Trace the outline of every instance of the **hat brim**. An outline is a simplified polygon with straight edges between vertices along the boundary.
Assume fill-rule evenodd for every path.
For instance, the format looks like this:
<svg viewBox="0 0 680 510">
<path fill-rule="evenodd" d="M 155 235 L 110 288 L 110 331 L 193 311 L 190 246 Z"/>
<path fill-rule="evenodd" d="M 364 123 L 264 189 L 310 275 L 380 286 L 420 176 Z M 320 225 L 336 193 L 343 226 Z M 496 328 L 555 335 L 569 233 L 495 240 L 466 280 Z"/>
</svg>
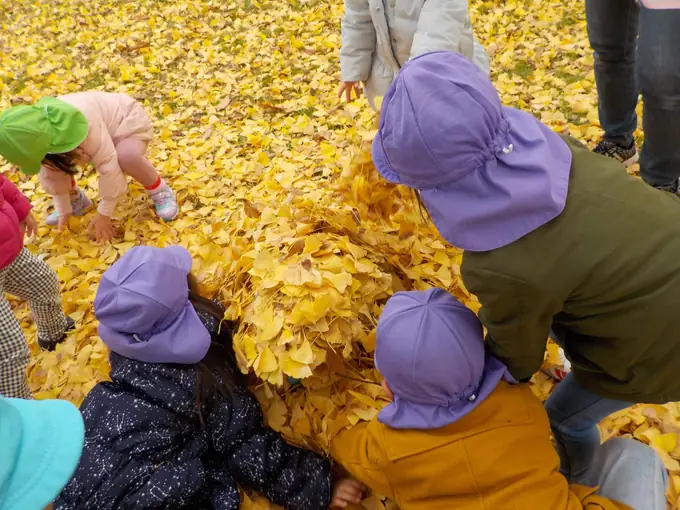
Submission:
<svg viewBox="0 0 680 510">
<path fill-rule="evenodd" d="M 3 508 L 42 509 L 51 503 L 59 494 L 72 477 L 79 463 L 84 443 L 84 424 L 79 409 L 65 400 L 51 400 L 39 401 L 16 399 L 8 399 L 12 406 L 20 413 L 22 430 L 21 443 L 11 485 L 2 489 L 6 492 Z"/>
<path fill-rule="evenodd" d="M 397 173 L 392 169 L 383 146 L 383 143 L 381 131 L 379 130 L 374 137 L 371 150 L 373 163 L 379 174 L 387 181 L 394 184 L 401 184 L 401 181 Z"/>
<path fill-rule="evenodd" d="M 35 163 L 31 163 L 20 166 L 19 168 L 22 173 L 26 175 L 32 176 L 38 174 L 41 168 L 42 164 L 42 159 L 41 162 Z"/>
<path fill-rule="evenodd" d="M 21 172 L 27 175 L 35 175 L 40 171 L 44 157 L 46 153 L 42 154 L 39 152 L 32 152 L 29 154 L 21 154 L 21 158 L 19 155 L 15 155 L 16 159 L 8 160 L 19 168 Z M 23 129 L 20 127 L 14 127 L 15 131 L 22 131 L 28 133 L 33 136 L 33 132 L 27 129 Z M 13 143 L 8 141 L 7 143 L 12 143 L 13 146 L 17 146 Z M 33 150 L 35 150 L 34 146 Z"/>
<path fill-rule="evenodd" d="M 177 245 L 173 245 L 163 248 L 169 253 L 171 253 L 182 269 L 188 274 L 190 273 L 193 265 L 193 259 L 191 255 L 187 249 L 181 246 Z"/>
<path fill-rule="evenodd" d="M 101 323 L 99 325 L 99 335 L 103 342 L 114 352 L 122 356 L 142 362 L 153 363 L 194 364 L 203 359 L 208 352 L 211 342 L 211 336 L 190 302 L 187 302 L 173 322 L 161 331 L 148 337 L 143 337 L 117 331 Z"/>
<path fill-rule="evenodd" d="M 429 189 L 420 189 L 420 197 L 441 236 L 455 247 L 471 251 L 489 251 L 509 244 L 556 218 L 564 209 L 568 190 L 572 156 L 571 151 L 564 140 L 556 133 L 529 114 L 512 108 L 502 108 L 509 123 L 508 151 L 487 160 L 478 168 L 452 183 Z"/>
<path fill-rule="evenodd" d="M 492 355 L 486 354 L 483 374 L 476 391 L 467 398 L 463 398 L 447 406 L 442 405 L 412 402 L 396 395 L 394 400 L 380 411 L 377 419 L 382 423 L 396 429 L 408 429 L 427 430 L 441 428 L 457 421 L 473 411 L 491 394 L 502 380 L 510 384 L 517 384 L 517 382 L 502 363 Z"/>
</svg>

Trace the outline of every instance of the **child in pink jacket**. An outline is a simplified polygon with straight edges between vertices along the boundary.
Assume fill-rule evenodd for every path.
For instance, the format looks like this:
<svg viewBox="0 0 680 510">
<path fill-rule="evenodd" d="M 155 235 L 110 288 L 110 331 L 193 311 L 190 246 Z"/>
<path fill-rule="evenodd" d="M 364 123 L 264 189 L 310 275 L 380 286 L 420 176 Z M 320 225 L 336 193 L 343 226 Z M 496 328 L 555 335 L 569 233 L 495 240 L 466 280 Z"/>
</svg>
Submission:
<svg viewBox="0 0 680 510">
<path fill-rule="evenodd" d="M 45 222 L 64 228 L 70 215 L 80 216 L 90 207 L 91 202 L 75 182 L 76 166 L 92 162 L 99 174 L 99 195 L 101 199 L 89 229 L 94 230 L 98 240 L 110 240 L 114 233 L 110 218 L 114 212 L 117 200 L 128 191 L 126 175 L 130 175 L 150 193 L 158 216 L 165 221 L 173 220 L 178 215 L 178 205 L 174 194 L 145 156 L 147 146 L 152 137 L 152 123 L 142 106 L 132 98 L 124 94 L 90 91 L 61 96 L 57 98 L 45 97 L 32 106 L 17 106 L 0 113 L 0 154 L 28 175 L 39 173 L 40 183 L 52 195 L 55 209 Z"/>
<path fill-rule="evenodd" d="M 6 178 L 0 174 L 0 394 L 7 397 L 18 398 L 32 398 L 26 379 L 26 370 L 29 359 L 29 350 L 20 325 L 13 313 L 9 302 L 3 293 L 7 292 L 28 301 L 38 330 L 38 343 L 43 349 L 51 350 L 65 338 L 65 333 L 74 327 L 74 321 L 63 314 L 61 306 L 59 282 L 57 275 L 47 264 L 24 247 L 24 234 L 30 235 L 36 232 L 37 224 L 30 211 L 31 205 L 25 196 Z"/>
</svg>

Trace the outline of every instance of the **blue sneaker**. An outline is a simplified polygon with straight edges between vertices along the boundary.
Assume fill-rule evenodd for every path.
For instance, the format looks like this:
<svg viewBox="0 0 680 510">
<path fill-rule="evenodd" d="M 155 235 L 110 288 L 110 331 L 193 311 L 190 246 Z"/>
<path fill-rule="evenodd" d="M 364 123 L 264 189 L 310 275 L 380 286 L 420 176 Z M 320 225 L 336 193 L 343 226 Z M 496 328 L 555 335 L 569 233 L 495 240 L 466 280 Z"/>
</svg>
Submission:
<svg viewBox="0 0 680 510">
<path fill-rule="evenodd" d="M 87 197 L 82 189 L 78 188 L 71 198 L 71 205 L 74 216 L 83 216 L 91 206 L 92 204 L 91 200 Z M 46 224 L 53 226 L 58 225 L 59 216 L 55 210 L 46 217 Z"/>
</svg>

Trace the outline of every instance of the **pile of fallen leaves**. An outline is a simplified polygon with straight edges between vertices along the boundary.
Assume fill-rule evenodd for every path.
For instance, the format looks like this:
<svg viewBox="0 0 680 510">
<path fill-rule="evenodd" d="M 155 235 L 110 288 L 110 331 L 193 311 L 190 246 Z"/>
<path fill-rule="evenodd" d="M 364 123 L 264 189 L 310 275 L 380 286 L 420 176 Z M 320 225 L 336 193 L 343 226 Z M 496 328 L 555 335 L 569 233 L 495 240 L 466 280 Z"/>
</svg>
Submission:
<svg viewBox="0 0 680 510">
<path fill-rule="evenodd" d="M 459 251 L 444 244 L 435 231 L 414 206 L 409 191 L 392 186 L 380 179 L 371 162 L 366 140 L 358 155 L 337 181 L 322 194 L 290 192 L 283 189 L 274 194 L 271 183 L 267 184 L 269 201 L 245 202 L 243 209 L 231 217 L 233 232 L 241 232 L 251 242 L 250 249 L 241 254 L 232 278 L 242 275 L 237 294 L 226 297 L 231 303 L 227 318 L 241 321 L 234 345 L 243 368 L 252 369 L 260 379 L 269 383 L 258 389 L 271 424 L 298 441 L 324 449 L 334 434 L 342 428 L 373 417 L 384 404 L 372 360 L 375 343 L 375 327 L 382 306 L 389 296 L 400 290 L 436 286 L 448 289 L 475 306 L 457 277 L 461 255 Z M 288 377 L 303 381 L 301 385 L 290 387 Z M 282 397 L 274 388 L 283 388 Z M 251 196 L 259 193 L 253 188 Z"/>
<path fill-rule="evenodd" d="M 141 101 L 156 123 L 150 158 L 178 193 L 183 214 L 169 225 L 156 220 L 146 194 L 134 183 L 114 218 L 125 234 L 110 245 L 94 245 L 84 230 L 92 214 L 71 223 L 71 231 L 61 234 L 43 225 L 28 247 L 45 258 L 60 276 L 65 310 L 79 327 L 54 353 L 41 352 L 35 343 L 35 329 L 25 302 L 11 301 L 28 337 L 32 354 L 28 380 L 37 398 L 64 398 L 79 404 L 94 384 L 108 377 L 108 353 L 98 337 L 91 304 L 102 272 L 135 244 L 184 244 L 194 256 L 194 270 L 206 294 L 219 297 L 228 307 L 228 318 L 240 321 L 235 343 L 240 365 L 262 380 L 255 388 L 271 425 L 298 443 L 324 450 L 337 430 L 374 416 L 384 403 L 372 363 L 376 321 L 387 298 L 397 290 L 437 286 L 446 288 L 475 310 L 479 307 L 458 276 L 462 253 L 442 242 L 406 189 L 390 185 L 377 176 L 368 149 L 375 116 L 363 102 L 337 103 L 340 0 L 248 0 L 159 3 L 153 0 L 131 2 L 68 0 L 39 3 L 22 0 L 0 4 L 0 108 L 42 97 L 90 89 L 126 92 Z M 556 129 L 592 144 L 601 135 L 583 3 L 533 0 L 475 1 L 470 2 L 476 34 L 491 54 L 494 82 L 505 104 L 525 109 Z M 663 457 L 675 486 L 680 487 L 680 409 L 676 403 L 663 406 L 637 406 L 608 418 L 602 425 L 603 436 L 631 435 L 652 445 Z M 34 204 L 39 220 L 46 216 L 49 201 L 38 185 L 7 166 L 1 169 L 17 182 Z M 96 196 L 97 175 L 87 168 L 77 179 L 92 199 Z M 534 380 L 535 393 L 545 399 L 554 383 L 541 373 Z M 268 508 L 267 503 L 246 497 L 245 508 Z M 363 503 L 366 508 L 381 509 L 383 504 L 376 497 Z M 550 346 L 548 363 L 555 363 L 555 348 Z"/>
</svg>

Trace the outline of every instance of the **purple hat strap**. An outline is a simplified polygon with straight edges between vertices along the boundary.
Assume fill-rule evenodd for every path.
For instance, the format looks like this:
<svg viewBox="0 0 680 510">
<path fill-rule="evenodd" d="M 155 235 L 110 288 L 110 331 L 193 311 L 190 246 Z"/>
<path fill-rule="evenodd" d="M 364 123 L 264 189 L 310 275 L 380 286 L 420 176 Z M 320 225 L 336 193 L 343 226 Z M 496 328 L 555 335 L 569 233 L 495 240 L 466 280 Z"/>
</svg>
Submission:
<svg viewBox="0 0 680 510">
<path fill-rule="evenodd" d="M 501 154 L 509 154 L 514 149 L 513 144 L 508 142 L 510 131 L 510 126 L 508 120 L 503 116 L 502 116 L 498 125 L 498 128 L 490 144 L 484 147 L 484 160 L 487 161 L 496 158 Z"/>
</svg>

